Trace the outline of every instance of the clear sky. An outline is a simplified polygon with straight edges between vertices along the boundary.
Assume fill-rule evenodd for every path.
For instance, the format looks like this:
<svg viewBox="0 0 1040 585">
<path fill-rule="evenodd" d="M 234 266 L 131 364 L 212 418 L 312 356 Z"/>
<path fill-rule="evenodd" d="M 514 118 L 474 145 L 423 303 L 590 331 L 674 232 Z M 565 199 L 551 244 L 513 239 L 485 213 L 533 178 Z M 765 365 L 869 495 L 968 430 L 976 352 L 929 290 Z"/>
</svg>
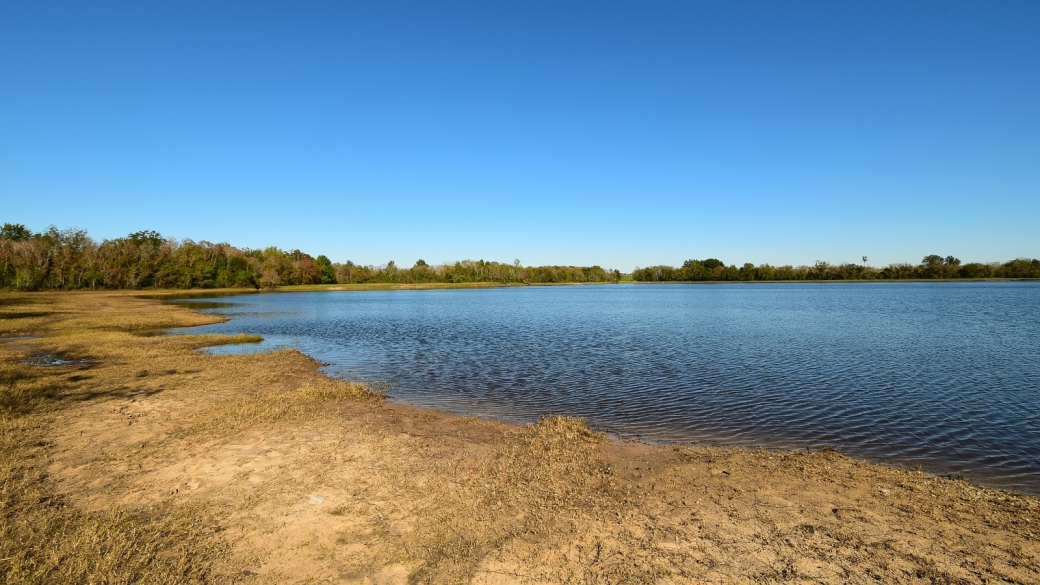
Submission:
<svg viewBox="0 0 1040 585">
<path fill-rule="evenodd" d="M 151 228 L 171 237 L 227 241 L 242 247 L 278 246 L 368 264 L 484 259 L 531 264 L 593 264 L 622 269 L 713 256 L 730 263 L 857 262 L 866 254 L 874 266 L 949 253 L 971 262 L 1040 256 L 1040 2 L 805 2 L 413 2 L 128 2 L 0 2 L 0 222 L 87 228 L 98 239 Z"/>
</svg>

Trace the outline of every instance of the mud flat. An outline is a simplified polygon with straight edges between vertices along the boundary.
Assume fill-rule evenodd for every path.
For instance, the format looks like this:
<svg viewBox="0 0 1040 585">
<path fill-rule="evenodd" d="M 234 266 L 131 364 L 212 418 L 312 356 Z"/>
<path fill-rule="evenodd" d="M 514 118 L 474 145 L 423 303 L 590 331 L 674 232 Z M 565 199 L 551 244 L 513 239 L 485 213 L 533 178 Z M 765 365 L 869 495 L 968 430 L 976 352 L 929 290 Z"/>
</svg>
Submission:
<svg viewBox="0 0 1040 585">
<path fill-rule="evenodd" d="M 738 583 L 743 582 L 1040 583 L 1040 502 L 1036 497 L 972 485 L 964 481 L 854 460 L 835 452 L 785 452 L 692 446 L 662 447 L 608 441 L 575 419 L 551 418 L 527 426 L 463 417 L 387 403 L 369 387 L 324 378 L 313 359 L 294 351 L 217 357 L 197 351 L 207 345 L 251 341 L 249 337 L 153 335 L 162 328 L 210 323 L 218 318 L 125 293 L 0 294 L 0 338 L 0 374 L 0 574 L 6 582 L 198 582 L 487 583 Z"/>
</svg>

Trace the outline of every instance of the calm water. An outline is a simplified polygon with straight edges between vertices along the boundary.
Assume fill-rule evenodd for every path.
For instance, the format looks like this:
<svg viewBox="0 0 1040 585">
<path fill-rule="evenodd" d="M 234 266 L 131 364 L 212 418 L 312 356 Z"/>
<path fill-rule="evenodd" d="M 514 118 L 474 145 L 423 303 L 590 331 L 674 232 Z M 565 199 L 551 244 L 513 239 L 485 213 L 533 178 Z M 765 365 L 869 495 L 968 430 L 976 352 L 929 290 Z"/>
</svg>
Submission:
<svg viewBox="0 0 1040 585">
<path fill-rule="evenodd" d="M 898 283 L 537 287 L 473 290 L 282 293 L 235 296 L 201 305 L 204 311 L 230 316 L 230 322 L 189 330 L 263 335 L 267 340 L 253 351 L 290 345 L 328 364 L 326 372 L 344 378 L 389 381 L 395 401 L 465 413 L 529 422 L 551 412 L 586 417 L 595 428 L 654 441 L 709 441 L 795 448 L 833 446 L 846 453 L 925 467 L 941 473 L 959 472 L 980 481 L 1040 494 L 1040 283 Z M 243 351 L 242 345 L 217 351 Z"/>
</svg>

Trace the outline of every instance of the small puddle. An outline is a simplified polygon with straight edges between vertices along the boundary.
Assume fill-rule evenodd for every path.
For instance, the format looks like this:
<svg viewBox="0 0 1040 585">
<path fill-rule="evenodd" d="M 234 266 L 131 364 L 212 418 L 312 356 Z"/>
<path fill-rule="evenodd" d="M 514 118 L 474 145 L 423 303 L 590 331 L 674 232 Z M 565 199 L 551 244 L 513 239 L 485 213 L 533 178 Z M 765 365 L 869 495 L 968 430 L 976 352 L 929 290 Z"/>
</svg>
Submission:
<svg viewBox="0 0 1040 585">
<path fill-rule="evenodd" d="M 22 364 L 45 367 L 49 367 L 80 364 L 91 363 L 92 360 L 86 359 L 71 360 L 52 353 L 37 353 L 26 359 L 21 361 Z"/>
</svg>

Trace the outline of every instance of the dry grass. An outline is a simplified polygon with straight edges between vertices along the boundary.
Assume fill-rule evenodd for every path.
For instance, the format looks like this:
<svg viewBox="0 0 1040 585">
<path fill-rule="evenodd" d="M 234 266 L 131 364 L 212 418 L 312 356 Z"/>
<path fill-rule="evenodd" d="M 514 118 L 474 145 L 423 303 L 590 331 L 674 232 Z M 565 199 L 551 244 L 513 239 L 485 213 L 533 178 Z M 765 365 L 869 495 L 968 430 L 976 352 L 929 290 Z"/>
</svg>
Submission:
<svg viewBox="0 0 1040 585">
<path fill-rule="evenodd" d="M 197 440 L 213 437 L 226 437 L 266 424 L 297 421 L 320 410 L 323 406 L 362 400 L 381 400 L 385 396 L 380 392 L 374 391 L 364 384 L 323 378 L 317 378 L 297 387 L 287 388 L 282 387 L 272 391 L 256 390 L 245 392 L 228 401 L 210 405 L 198 415 L 194 424 L 177 435 Z M 295 350 L 282 350 L 288 355 L 295 354 Z"/>
<path fill-rule="evenodd" d="M 21 347 L 0 344 L 0 575 L 5 583 L 183 583 L 219 581 L 219 560 L 229 547 L 216 535 L 218 523 L 209 516 L 205 507 L 196 505 L 174 508 L 167 503 L 145 508 L 110 507 L 100 511 L 84 511 L 68 504 L 49 481 L 46 469 L 52 444 L 48 439 L 55 415 L 70 407 L 77 397 L 61 377 L 67 368 L 48 369 L 19 363 L 43 346 Z M 40 332 L 55 323 L 54 318 L 60 309 L 47 299 L 28 298 L 35 311 L 11 311 L 26 305 L 12 303 L 9 296 L 1 307 L 3 333 Z"/>
<path fill-rule="evenodd" d="M 217 336 L 152 336 L 159 328 L 211 322 L 216 318 L 124 294 L 3 295 L 0 299 L 0 336 L 35 334 L 41 337 L 0 344 L 0 574 L 5 582 L 165 582 L 530 583 L 880 582 L 897 583 L 1040 583 L 1040 506 L 1037 499 L 907 470 L 866 464 L 832 452 L 776 452 L 700 447 L 668 448 L 610 442 L 577 419 L 553 416 L 524 427 L 389 404 L 365 385 L 331 380 L 317 372 L 318 363 L 294 351 L 235 356 L 201 355 L 201 346 L 258 339 Z M 64 357 L 65 365 L 44 367 L 19 363 L 42 354 Z"/>
</svg>

